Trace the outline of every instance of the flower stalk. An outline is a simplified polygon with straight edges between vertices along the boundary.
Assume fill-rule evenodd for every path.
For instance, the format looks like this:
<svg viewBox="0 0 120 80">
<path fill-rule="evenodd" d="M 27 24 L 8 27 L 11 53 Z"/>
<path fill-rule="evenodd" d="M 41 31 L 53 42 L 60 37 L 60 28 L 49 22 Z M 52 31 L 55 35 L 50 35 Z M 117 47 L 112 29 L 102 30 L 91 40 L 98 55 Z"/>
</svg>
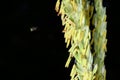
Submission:
<svg viewBox="0 0 120 80">
<path fill-rule="evenodd" d="M 70 62 L 72 58 L 75 58 L 75 61 L 71 70 L 70 77 L 71 75 L 71 80 L 105 80 L 106 74 L 105 66 L 104 63 L 105 53 L 107 49 L 106 48 L 107 39 L 106 38 L 106 16 L 106 9 L 102 7 L 102 0 L 94 0 L 93 4 L 90 4 L 91 1 L 89 0 L 57 0 L 57 2 L 55 8 L 55 9 L 58 13 L 58 15 L 61 15 L 62 25 L 65 26 L 63 31 L 66 45 L 66 49 L 67 48 L 70 46 L 71 46 L 69 50 L 68 49 L 69 55 L 68 59 L 65 65 L 65 67 L 69 67 Z M 93 25 L 94 27 L 93 31 L 90 29 L 91 25 L 90 23 L 94 24 Z M 94 49 L 94 52 L 91 51 L 91 49 Z M 92 44 L 93 46 L 93 47 L 91 46 Z M 92 19 L 92 22 L 91 21 Z"/>
</svg>

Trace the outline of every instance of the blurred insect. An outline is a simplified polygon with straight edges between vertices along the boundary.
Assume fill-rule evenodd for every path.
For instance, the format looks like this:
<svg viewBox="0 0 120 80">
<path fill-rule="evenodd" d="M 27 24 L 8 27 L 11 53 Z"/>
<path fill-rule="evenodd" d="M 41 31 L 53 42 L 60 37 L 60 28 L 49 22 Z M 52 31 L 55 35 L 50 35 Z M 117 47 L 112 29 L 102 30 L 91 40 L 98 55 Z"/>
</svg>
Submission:
<svg viewBox="0 0 120 80">
<path fill-rule="evenodd" d="M 36 26 L 34 26 L 30 28 L 31 33 L 32 32 L 37 30 L 39 28 Z"/>
</svg>

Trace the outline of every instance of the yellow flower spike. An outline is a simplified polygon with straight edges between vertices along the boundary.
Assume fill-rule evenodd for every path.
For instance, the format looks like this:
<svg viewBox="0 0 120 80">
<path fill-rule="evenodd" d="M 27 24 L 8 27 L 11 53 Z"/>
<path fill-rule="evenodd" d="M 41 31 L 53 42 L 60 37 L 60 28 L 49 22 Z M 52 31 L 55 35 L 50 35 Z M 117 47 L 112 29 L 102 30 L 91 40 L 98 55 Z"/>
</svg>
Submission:
<svg viewBox="0 0 120 80">
<path fill-rule="evenodd" d="M 68 67 L 72 58 L 75 58 L 75 62 L 73 66 L 70 74 L 71 78 L 71 80 L 105 80 L 106 75 L 105 68 L 103 69 L 100 68 L 104 65 L 103 63 L 105 55 L 105 53 L 107 50 L 106 46 L 107 42 L 106 35 L 107 31 L 106 30 L 106 8 L 102 7 L 102 0 L 94 0 L 93 3 L 91 0 L 63 0 L 58 0 L 56 4 L 56 8 L 55 9 L 58 13 L 58 15 L 61 14 L 62 25 L 65 26 L 64 30 L 63 30 L 66 46 L 67 48 L 70 44 L 71 46 L 71 48 L 69 50 L 69 56 L 65 65 L 65 67 Z M 92 26 L 90 24 L 91 22 L 94 27 L 93 31 L 92 32 L 90 27 Z M 94 52 L 91 51 L 91 49 L 94 49 Z M 90 3 L 92 2 L 92 5 Z M 61 1 L 61 5 L 60 2 L 60 1 Z M 91 20 L 92 18 L 92 22 Z M 96 65 L 94 66 L 92 65 Z M 97 68 L 96 66 L 97 65 Z M 101 77 L 102 76 L 104 77 Z"/>
<path fill-rule="evenodd" d="M 105 54 L 103 53 L 107 52 L 105 50 L 107 41 L 105 44 L 106 36 L 106 12 L 105 14 L 106 10 L 102 5 L 102 0 L 94 0 L 95 4 L 95 8 L 96 12 L 94 18 L 94 22 L 93 23 L 95 27 L 96 31 L 95 33 L 94 31 L 95 36 L 92 37 L 94 37 L 94 41 L 95 41 L 97 42 L 94 42 L 94 47 L 95 45 L 94 49 L 96 53 L 96 55 L 95 59 L 94 64 L 98 64 L 98 70 L 96 75 L 95 80 L 101 79 L 102 80 L 107 80 L 105 79 L 106 77 L 103 73 L 105 73 L 105 69 L 104 72 L 103 71 L 102 67 L 105 65 L 103 63 Z M 97 41 L 100 40 L 99 42 L 99 46 Z M 101 34 L 103 35 L 100 35 Z M 98 58 L 99 57 L 101 58 Z"/>
</svg>

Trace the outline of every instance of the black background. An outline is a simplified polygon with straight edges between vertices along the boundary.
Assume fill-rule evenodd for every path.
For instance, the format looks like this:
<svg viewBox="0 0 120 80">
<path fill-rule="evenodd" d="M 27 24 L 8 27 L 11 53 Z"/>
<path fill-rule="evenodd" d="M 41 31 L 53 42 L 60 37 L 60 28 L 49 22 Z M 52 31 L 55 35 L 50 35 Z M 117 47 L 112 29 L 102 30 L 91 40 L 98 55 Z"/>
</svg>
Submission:
<svg viewBox="0 0 120 80">
<path fill-rule="evenodd" d="M 35 80 L 70 80 L 69 74 L 70 72 L 70 68 L 66 69 L 64 66 L 68 56 L 68 54 L 67 50 L 65 46 L 63 33 L 61 33 L 64 27 L 61 25 L 61 21 L 60 17 L 57 16 L 57 14 L 54 9 L 56 1 L 57 0 L 41 0 L 43 1 L 37 0 L 30 1 L 24 0 L 18 0 L 14 1 L 8 0 L 3 0 L 5 1 L 0 1 L 0 47 L 1 45 L 0 52 L 0 73 L 3 75 L 0 75 L 0 79 L 3 80 L 11 79 L 14 80 L 30 80 L 28 79 Z M 107 18 L 108 24 L 107 29 L 108 33 L 107 34 L 108 42 L 107 46 L 108 50 L 106 54 L 105 65 L 106 65 L 107 73 L 107 80 L 119 80 L 119 74 L 120 68 L 119 70 L 120 65 L 119 42 L 119 31 L 119 3 L 117 6 L 117 2 L 115 3 L 110 0 L 104 0 L 104 4 L 107 8 Z M 33 32 L 30 32 L 30 28 L 34 26 L 37 26 L 37 30 Z"/>
</svg>

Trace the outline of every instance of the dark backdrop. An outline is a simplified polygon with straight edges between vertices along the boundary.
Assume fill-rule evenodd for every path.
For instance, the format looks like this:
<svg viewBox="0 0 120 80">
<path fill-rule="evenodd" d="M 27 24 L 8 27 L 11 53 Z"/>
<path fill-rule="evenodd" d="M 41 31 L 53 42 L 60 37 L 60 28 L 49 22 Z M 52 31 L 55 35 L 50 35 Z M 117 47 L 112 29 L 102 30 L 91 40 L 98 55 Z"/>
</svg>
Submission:
<svg viewBox="0 0 120 80">
<path fill-rule="evenodd" d="M 0 52 L 0 73 L 3 75 L 0 75 L 0 79 L 3 80 L 11 79 L 14 80 L 30 80 L 28 79 L 35 80 L 68 80 L 70 79 L 69 75 L 70 71 L 70 68 L 66 69 L 64 66 L 68 56 L 67 48 L 66 50 L 65 46 L 63 33 L 61 33 L 64 27 L 62 27 L 60 17 L 57 16 L 57 14 L 54 9 L 56 1 L 57 0 L 41 0 L 43 1 L 38 0 L 34 1 L 28 0 L 18 0 L 14 1 L 8 0 L 3 0 L 5 1 L 0 1 L 0 47 L 1 45 Z M 106 56 L 105 63 L 107 71 L 107 80 L 119 80 L 119 74 L 120 68 L 119 70 L 120 65 L 119 48 L 119 23 L 116 21 L 120 21 L 115 18 L 119 19 L 119 15 L 117 11 L 117 6 L 119 5 L 112 6 L 114 3 L 109 0 L 104 0 L 104 5 L 107 6 L 107 12 L 108 18 L 107 16 L 108 26 L 108 35 L 107 33 L 108 42 L 107 47 L 108 45 L 108 53 L 107 51 Z M 34 27 L 37 29 L 35 31 L 31 32 L 29 28 Z"/>
</svg>

